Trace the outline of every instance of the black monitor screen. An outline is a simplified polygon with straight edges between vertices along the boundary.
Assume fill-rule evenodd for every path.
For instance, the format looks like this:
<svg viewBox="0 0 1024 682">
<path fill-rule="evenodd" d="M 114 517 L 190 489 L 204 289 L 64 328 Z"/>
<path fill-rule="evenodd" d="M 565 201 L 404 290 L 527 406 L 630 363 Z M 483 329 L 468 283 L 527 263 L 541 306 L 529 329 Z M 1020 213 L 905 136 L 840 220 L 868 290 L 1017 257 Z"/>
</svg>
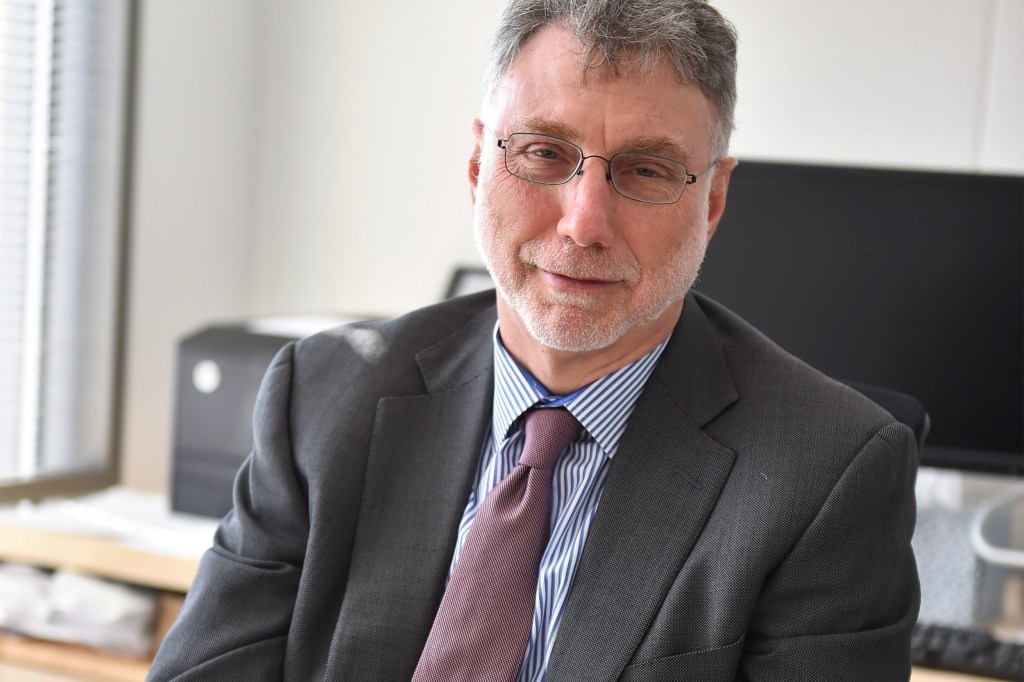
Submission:
<svg viewBox="0 0 1024 682">
<path fill-rule="evenodd" d="M 725 215 L 713 239 L 697 288 L 737 312 L 789 351 L 832 377 L 895 389 L 918 397 L 930 412 L 932 427 L 922 459 L 923 464 L 1020 474 L 1024 446 L 1024 178 L 1017 177 L 823 167 L 741 162 L 732 178 Z"/>
</svg>

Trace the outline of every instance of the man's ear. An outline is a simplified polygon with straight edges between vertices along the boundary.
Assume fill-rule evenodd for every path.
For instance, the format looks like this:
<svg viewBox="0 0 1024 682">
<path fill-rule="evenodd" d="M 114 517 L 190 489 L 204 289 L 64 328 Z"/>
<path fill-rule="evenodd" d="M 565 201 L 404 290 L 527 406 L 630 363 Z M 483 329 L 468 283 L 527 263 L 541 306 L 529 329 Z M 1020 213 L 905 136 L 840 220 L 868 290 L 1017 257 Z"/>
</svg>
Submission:
<svg viewBox="0 0 1024 682">
<path fill-rule="evenodd" d="M 480 169 L 480 158 L 482 146 L 482 138 L 484 131 L 484 125 L 480 119 L 474 119 L 473 124 L 474 144 L 468 164 L 468 176 L 470 187 L 471 200 L 475 206 L 476 192 Z"/>
<path fill-rule="evenodd" d="M 728 156 L 720 160 L 715 168 L 708 203 L 708 230 L 707 239 L 711 239 L 726 208 L 728 188 L 732 172 L 738 164 L 736 157 Z"/>
</svg>

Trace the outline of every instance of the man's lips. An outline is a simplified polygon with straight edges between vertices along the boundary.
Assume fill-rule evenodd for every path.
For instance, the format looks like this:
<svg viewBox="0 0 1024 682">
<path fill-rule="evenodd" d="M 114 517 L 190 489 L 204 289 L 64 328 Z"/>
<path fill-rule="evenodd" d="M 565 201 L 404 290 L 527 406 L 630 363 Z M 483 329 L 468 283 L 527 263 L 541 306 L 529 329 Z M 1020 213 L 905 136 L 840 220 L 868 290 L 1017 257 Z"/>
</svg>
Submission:
<svg viewBox="0 0 1024 682">
<path fill-rule="evenodd" d="M 551 271 L 540 268 L 546 279 L 555 286 L 582 289 L 598 289 L 607 287 L 620 281 L 615 279 L 609 279 L 585 277 L 580 277 Z"/>
</svg>

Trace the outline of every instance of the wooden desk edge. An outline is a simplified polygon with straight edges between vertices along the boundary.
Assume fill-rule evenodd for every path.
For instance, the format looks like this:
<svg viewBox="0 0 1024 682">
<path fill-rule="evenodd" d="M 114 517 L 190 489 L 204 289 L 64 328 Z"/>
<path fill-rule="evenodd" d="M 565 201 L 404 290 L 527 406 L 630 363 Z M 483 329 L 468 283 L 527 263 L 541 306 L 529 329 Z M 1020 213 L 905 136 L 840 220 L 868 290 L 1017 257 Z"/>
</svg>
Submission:
<svg viewBox="0 0 1024 682">
<path fill-rule="evenodd" d="M 993 678 L 970 675 L 927 668 L 913 667 L 910 682 L 993 682 Z"/>
<path fill-rule="evenodd" d="M 157 589 L 186 593 L 198 569 L 199 560 L 158 554 L 130 547 L 114 539 L 57 532 L 0 524 L 0 560 L 54 569 L 65 568 L 87 573 L 100 577 Z"/>
</svg>

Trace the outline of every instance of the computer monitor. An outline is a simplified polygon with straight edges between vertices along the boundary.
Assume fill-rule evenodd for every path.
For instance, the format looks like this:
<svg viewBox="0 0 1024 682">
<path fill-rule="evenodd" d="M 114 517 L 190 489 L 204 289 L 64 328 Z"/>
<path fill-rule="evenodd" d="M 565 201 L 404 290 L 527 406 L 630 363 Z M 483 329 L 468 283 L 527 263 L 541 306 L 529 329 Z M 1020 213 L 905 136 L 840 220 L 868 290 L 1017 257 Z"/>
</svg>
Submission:
<svg viewBox="0 0 1024 682">
<path fill-rule="evenodd" d="M 1024 469 L 1024 177 L 741 162 L 732 178 L 725 215 L 711 243 L 696 287 L 741 315 L 790 352 L 834 378 L 882 386 L 914 395 L 926 405 L 933 425 L 921 459 L 924 465 L 1021 475 Z"/>
</svg>

